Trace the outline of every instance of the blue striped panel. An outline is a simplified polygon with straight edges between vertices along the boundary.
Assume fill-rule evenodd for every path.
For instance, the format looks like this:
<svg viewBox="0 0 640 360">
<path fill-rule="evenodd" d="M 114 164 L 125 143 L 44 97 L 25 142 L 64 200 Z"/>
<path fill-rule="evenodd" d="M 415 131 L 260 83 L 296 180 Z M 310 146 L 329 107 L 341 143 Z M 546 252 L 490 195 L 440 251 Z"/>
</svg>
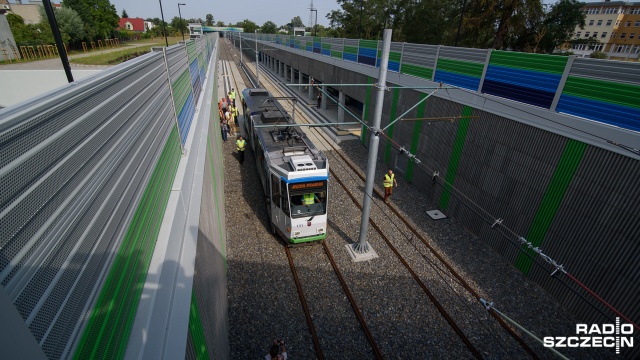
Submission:
<svg viewBox="0 0 640 360">
<path fill-rule="evenodd" d="M 553 74 L 541 72 L 520 69 L 489 65 L 487 70 L 485 79 L 511 84 L 523 87 L 533 88 L 539 90 L 552 92 L 556 92 L 562 74 Z"/>
<path fill-rule="evenodd" d="M 322 49 L 322 55 L 331 56 L 331 51 L 326 49 Z"/>
<path fill-rule="evenodd" d="M 434 80 L 437 82 L 441 82 L 452 85 L 472 90 L 477 90 L 481 79 L 467 75 L 460 74 L 442 70 L 436 70 Z"/>
<path fill-rule="evenodd" d="M 190 70 L 191 82 L 193 89 L 193 95 L 196 99 L 199 97 L 201 88 L 201 84 L 198 66 L 197 58 L 191 62 L 190 66 Z"/>
<path fill-rule="evenodd" d="M 190 66 L 190 71 L 191 81 L 192 85 L 199 81 L 198 76 L 199 78 L 199 72 L 197 58 L 191 62 L 189 68 Z"/>
<path fill-rule="evenodd" d="M 505 98 L 549 109 L 554 97 L 555 93 L 531 88 L 508 84 L 491 80 L 485 79 L 482 90 L 483 93 L 494 95 Z"/>
<path fill-rule="evenodd" d="M 178 118 L 178 122 L 180 130 L 181 141 L 184 146 L 189 131 L 192 120 L 194 116 L 195 110 L 194 102 L 192 94 L 189 94 L 186 102 L 179 114 Z"/>
<path fill-rule="evenodd" d="M 351 54 L 344 52 L 343 55 L 343 59 L 348 61 L 357 62 L 357 56 L 355 54 Z"/>
<path fill-rule="evenodd" d="M 311 52 L 313 52 L 313 48 L 310 46 L 306 46 L 306 51 Z"/>
<path fill-rule="evenodd" d="M 608 124 L 636 131 L 640 131 L 640 109 L 605 102 L 591 99 L 587 99 L 563 94 L 560 98 L 556 111 L 586 118 L 602 122 Z"/>
<path fill-rule="evenodd" d="M 313 51 L 315 53 L 321 54 L 321 49 L 319 48 L 315 48 L 314 46 Z"/>
<path fill-rule="evenodd" d="M 388 70 L 391 71 L 396 72 L 400 72 L 400 63 L 398 62 L 389 60 L 388 63 Z M 379 57 L 376 62 L 376 67 L 378 67 L 379 69 L 381 60 Z"/>
</svg>

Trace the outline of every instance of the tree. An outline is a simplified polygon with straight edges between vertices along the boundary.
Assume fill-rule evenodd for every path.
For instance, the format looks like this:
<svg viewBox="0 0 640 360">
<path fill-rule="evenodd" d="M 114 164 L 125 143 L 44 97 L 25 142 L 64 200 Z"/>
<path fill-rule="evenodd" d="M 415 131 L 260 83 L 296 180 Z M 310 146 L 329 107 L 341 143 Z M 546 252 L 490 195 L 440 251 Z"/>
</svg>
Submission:
<svg viewBox="0 0 640 360">
<path fill-rule="evenodd" d="M 408 7 L 417 5 L 415 1 L 405 0 L 336 0 L 343 10 L 334 10 L 325 16 L 330 20 L 330 27 L 345 37 L 356 38 L 360 37 L 366 39 L 381 39 L 384 28 L 391 28 L 393 31 L 393 41 L 404 41 L 405 14 Z"/>
<path fill-rule="evenodd" d="M 63 42 L 72 45 L 78 45 L 85 39 L 86 33 L 85 35 L 84 25 L 78 13 L 72 9 L 63 7 L 59 8 L 53 8 L 56 20 Z M 39 10 L 40 12 L 41 21 L 40 21 L 42 28 L 51 28 L 43 6 L 40 6 Z"/>
<path fill-rule="evenodd" d="M 300 16 L 295 16 L 291 21 L 291 26 L 296 27 L 303 27 L 305 26 Z"/>
<path fill-rule="evenodd" d="M 259 29 L 258 25 L 252 21 L 247 19 L 245 19 L 240 25 L 240 27 L 242 27 L 244 31 L 245 32 L 252 33 L 256 30 Z"/>
<path fill-rule="evenodd" d="M 217 21 L 216 26 L 219 27 L 224 27 L 225 25 L 226 24 L 222 21 Z"/>
<path fill-rule="evenodd" d="M 205 25 L 208 26 L 213 26 L 213 24 L 214 18 L 212 14 L 206 14 L 205 18 L 206 20 Z"/>
<path fill-rule="evenodd" d="M 609 56 L 605 53 L 599 51 L 595 51 L 590 54 L 590 58 L 601 59 L 607 59 L 608 57 Z"/>
<path fill-rule="evenodd" d="M 46 44 L 54 44 L 53 34 L 48 22 L 40 22 L 37 24 L 25 24 L 23 19 L 21 16 L 14 14 L 7 14 L 6 17 L 15 40 L 17 46 L 28 46 Z"/>
<path fill-rule="evenodd" d="M 174 31 L 175 35 L 178 35 L 182 33 L 189 33 L 187 20 L 181 19 L 177 16 L 174 16 L 171 21 L 170 26 L 171 24 L 172 31 Z"/>
<path fill-rule="evenodd" d="M 260 30 L 262 33 L 269 34 L 276 34 L 276 33 L 278 29 L 277 25 L 274 22 L 270 21 L 266 21 L 262 26 Z"/>
<path fill-rule="evenodd" d="M 63 7 L 67 7 L 76 11 L 82 20 L 88 39 L 93 40 L 100 38 L 109 38 L 112 34 L 116 33 L 116 29 L 119 24 L 119 18 L 115 6 L 111 4 L 109 0 L 63 0 Z"/>
<path fill-rule="evenodd" d="M 552 6 L 550 11 L 545 17 L 543 26 L 547 31 L 546 35 L 541 41 L 539 46 L 541 51 L 548 53 L 552 53 L 557 47 L 569 41 L 572 37 L 576 27 L 584 28 L 586 15 L 582 10 L 582 3 L 575 0 L 560 0 Z"/>
<path fill-rule="evenodd" d="M 121 14 L 121 18 L 129 18 L 129 17 L 125 9 L 123 9 Z"/>
<path fill-rule="evenodd" d="M 404 14 L 405 18 L 404 27 L 412 30 L 405 33 L 405 41 L 414 43 L 439 44 L 454 45 L 457 34 L 457 29 L 460 18 L 460 2 L 456 0 L 427 0 L 409 6 Z M 424 21 L 424 19 L 429 19 L 429 21 Z"/>
</svg>

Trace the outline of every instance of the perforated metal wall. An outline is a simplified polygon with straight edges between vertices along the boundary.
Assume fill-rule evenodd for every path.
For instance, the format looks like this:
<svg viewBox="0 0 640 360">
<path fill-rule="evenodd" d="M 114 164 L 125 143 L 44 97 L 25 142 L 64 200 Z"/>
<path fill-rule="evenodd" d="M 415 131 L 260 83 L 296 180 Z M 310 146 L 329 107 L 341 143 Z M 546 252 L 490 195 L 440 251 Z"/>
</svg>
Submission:
<svg viewBox="0 0 640 360">
<path fill-rule="evenodd" d="M 168 144 L 169 134 L 176 129 L 176 118 L 169 84 L 189 69 L 184 45 L 180 48 L 169 48 L 166 64 L 162 52 L 153 52 L 107 70 L 95 76 L 78 81 L 20 105 L 0 111 L 0 256 L 0 282 L 36 340 L 50 359 L 69 358 L 112 263 L 162 152 L 167 147 L 181 148 L 177 137 Z M 206 39 L 202 39 L 201 50 L 206 53 Z"/>
</svg>

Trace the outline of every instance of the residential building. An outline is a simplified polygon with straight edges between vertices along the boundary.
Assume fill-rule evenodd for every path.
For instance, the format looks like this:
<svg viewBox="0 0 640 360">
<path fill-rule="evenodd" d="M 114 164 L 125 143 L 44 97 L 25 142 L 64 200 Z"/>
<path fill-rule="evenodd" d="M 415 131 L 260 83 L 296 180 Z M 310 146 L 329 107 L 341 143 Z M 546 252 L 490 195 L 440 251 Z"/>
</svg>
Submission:
<svg viewBox="0 0 640 360">
<path fill-rule="evenodd" d="M 574 44 L 572 51 L 577 55 L 588 56 L 595 51 L 600 51 L 606 53 L 611 57 L 637 58 L 640 51 L 640 42 L 638 38 L 640 34 L 640 2 L 610 1 L 606 0 L 598 3 L 584 3 L 583 10 L 586 16 L 584 29 L 577 27 L 574 34 L 574 39 L 587 39 L 592 38 L 599 41 L 599 44 Z"/>
<path fill-rule="evenodd" d="M 132 31 L 138 33 L 144 33 L 146 30 L 145 23 L 144 19 L 140 18 L 120 18 L 118 30 L 125 30 Z"/>
</svg>

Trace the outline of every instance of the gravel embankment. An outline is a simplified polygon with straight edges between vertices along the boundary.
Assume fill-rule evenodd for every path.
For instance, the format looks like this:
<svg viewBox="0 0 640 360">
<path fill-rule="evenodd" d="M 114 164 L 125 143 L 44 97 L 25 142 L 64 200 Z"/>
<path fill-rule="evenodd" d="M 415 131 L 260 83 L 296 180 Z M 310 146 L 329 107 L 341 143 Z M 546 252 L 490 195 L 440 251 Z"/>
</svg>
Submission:
<svg viewBox="0 0 640 360">
<path fill-rule="evenodd" d="M 248 151 L 243 167 L 238 164 L 232 139 L 224 144 L 225 158 L 225 183 L 228 267 L 228 285 L 231 359 L 263 358 L 273 338 L 286 338 L 291 359 L 311 359 L 317 357 L 282 244 L 270 234 L 261 186 L 252 154 Z M 343 246 L 358 240 L 360 212 L 340 186 L 333 180 L 329 190 L 329 235 L 326 241 L 354 296 L 379 347 L 385 358 L 432 359 L 462 359 L 474 357 L 382 238 L 370 226 L 368 240 L 380 258 L 365 262 L 353 263 Z M 399 185 L 391 201 L 402 213 L 411 215 L 411 220 L 421 233 L 467 280 L 483 298 L 494 302 L 497 308 L 539 336 L 573 335 L 577 320 L 541 289 L 451 219 L 433 221 L 424 212 L 437 207 L 414 187 L 398 179 Z M 375 197 L 371 216 L 386 233 L 394 247 L 405 257 L 420 279 L 456 321 L 461 329 L 486 359 L 527 358 L 527 354 L 465 289 L 454 280 L 423 244 L 409 233 L 399 221 L 388 215 L 380 199 Z M 374 356 L 321 245 L 291 249 L 325 357 L 339 359 L 370 359 Z M 331 167 L 361 202 L 363 184 L 338 158 L 329 153 Z M 366 151 L 358 141 L 351 141 L 340 144 L 353 163 L 363 169 L 366 163 Z M 562 352 L 568 356 L 580 359 L 614 357 L 614 352 L 583 349 Z M 552 353 L 527 339 L 541 358 L 557 358 Z M 386 168 L 379 163 L 376 178 L 381 179 Z"/>
</svg>

